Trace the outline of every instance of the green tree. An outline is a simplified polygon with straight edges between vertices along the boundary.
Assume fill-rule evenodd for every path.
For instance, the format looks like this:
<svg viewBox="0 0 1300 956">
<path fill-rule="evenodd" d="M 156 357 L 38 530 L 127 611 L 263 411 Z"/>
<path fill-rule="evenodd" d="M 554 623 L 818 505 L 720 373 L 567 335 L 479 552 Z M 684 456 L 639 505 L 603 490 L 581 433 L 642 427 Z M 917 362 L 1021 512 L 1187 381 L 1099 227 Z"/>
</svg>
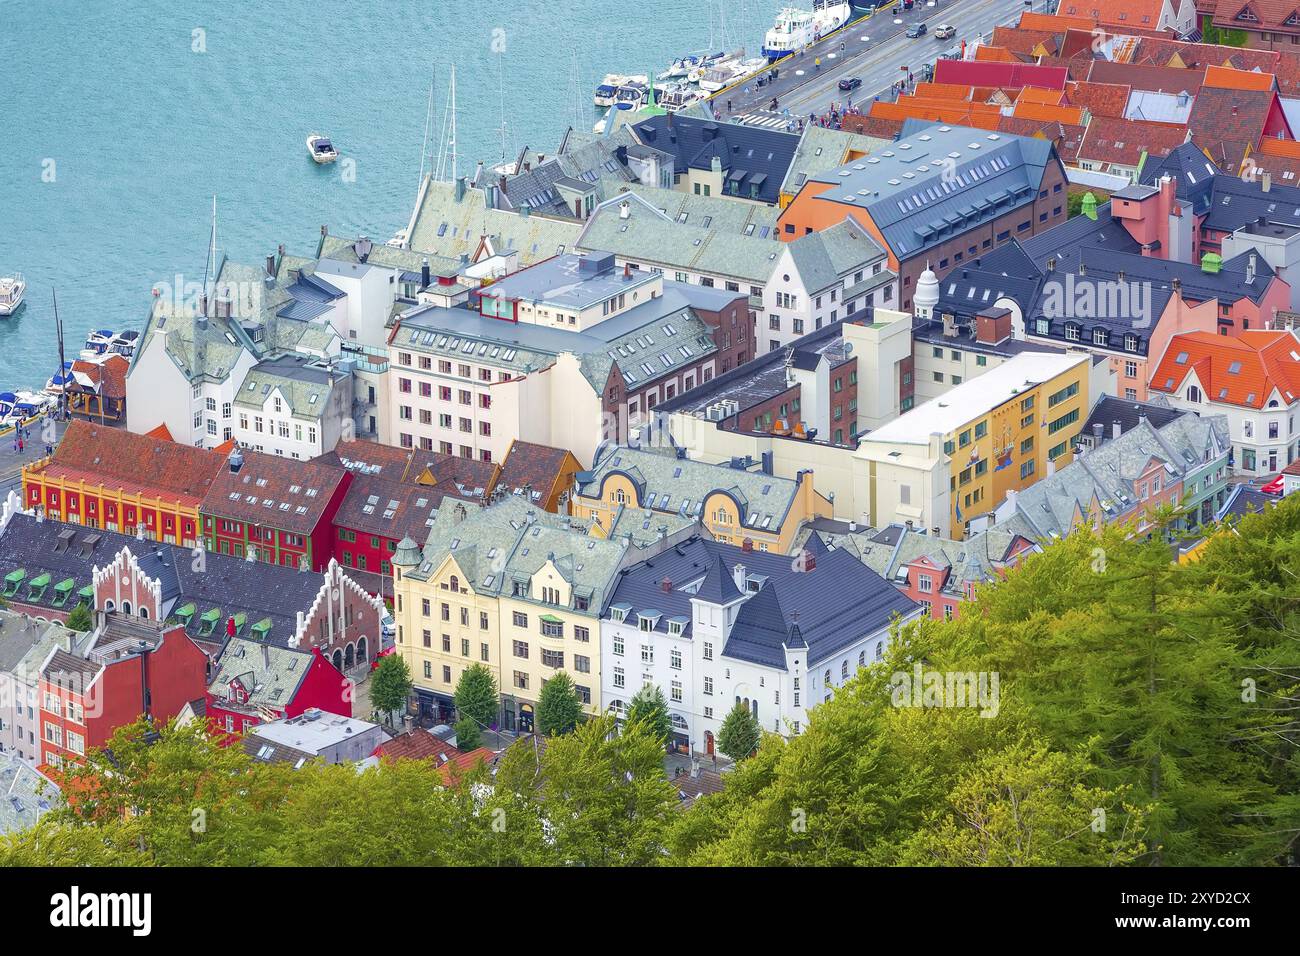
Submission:
<svg viewBox="0 0 1300 956">
<path fill-rule="evenodd" d="M 574 729 L 582 718 L 582 706 L 577 696 L 573 681 L 566 672 L 560 671 L 543 683 L 537 707 L 537 731 L 545 736 L 550 736 L 568 733 Z"/>
<path fill-rule="evenodd" d="M 478 723 L 472 717 L 464 716 L 455 723 L 454 728 L 456 739 L 456 748 L 462 751 L 471 751 L 481 746 L 482 736 Z"/>
<path fill-rule="evenodd" d="M 492 725 L 497 719 L 499 700 L 498 690 L 492 672 L 484 664 L 476 663 L 465 669 L 458 681 L 454 696 L 454 700 L 457 711 L 462 718 L 469 717 L 481 727 Z"/>
<path fill-rule="evenodd" d="M 667 746 L 671 733 L 671 720 L 666 701 L 661 689 L 653 685 L 645 685 L 629 700 L 625 723 L 642 722 L 653 738 L 660 740 L 662 746 Z"/>
<path fill-rule="evenodd" d="M 381 658 L 378 666 L 370 677 L 370 698 L 375 707 L 388 715 L 389 724 L 392 724 L 394 712 L 405 709 L 413 685 L 407 663 L 400 654 L 389 654 Z"/>
<path fill-rule="evenodd" d="M 80 632 L 90 631 L 94 625 L 93 616 L 88 606 L 84 603 L 80 603 L 70 611 L 65 622 L 69 629 Z"/>
<path fill-rule="evenodd" d="M 738 702 L 723 720 L 718 739 L 718 747 L 721 752 L 735 760 L 740 760 L 749 756 L 758 748 L 762 734 L 757 721 L 748 707 L 742 702 Z"/>
</svg>

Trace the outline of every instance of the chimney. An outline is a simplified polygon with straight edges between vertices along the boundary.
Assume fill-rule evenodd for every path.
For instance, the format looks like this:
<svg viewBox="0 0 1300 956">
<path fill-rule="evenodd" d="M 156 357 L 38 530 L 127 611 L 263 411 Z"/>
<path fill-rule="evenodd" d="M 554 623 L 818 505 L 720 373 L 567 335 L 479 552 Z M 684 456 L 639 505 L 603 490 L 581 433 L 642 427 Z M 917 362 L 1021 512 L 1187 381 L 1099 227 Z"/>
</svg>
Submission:
<svg viewBox="0 0 1300 956">
<path fill-rule="evenodd" d="M 625 200 L 620 203 L 619 210 L 619 217 L 623 220 L 630 218 L 630 206 L 628 201 Z"/>
<path fill-rule="evenodd" d="M 996 345 L 1010 338 L 1012 333 L 1012 317 L 1010 311 L 1006 309 L 991 309 L 977 315 L 976 320 L 976 341 L 986 344 Z"/>
<path fill-rule="evenodd" d="M 631 279 L 631 272 L 629 263 L 625 262 L 624 267 L 623 274 L 623 278 L 625 282 Z"/>
<path fill-rule="evenodd" d="M 1112 421 L 1112 438 L 1117 439 L 1122 435 L 1122 428 L 1121 423 L 1117 420 Z"/>
<path fill-rule="evenodd" d="M 498 187 L 502 195 L 507 195 L 507 177 L 504 175 L 499 175 Z"/>
<path fill-rule="evenodd" d="M 274 278 L 276 274 L 275 263 L 276 258 L 275 254 L 269 254 L 266 258 L 266 272 L 268 277 Z"/>
<path fill-rule="evenodd" d="M 1268 193 L 1271 188 L 1271 173 L 1266 170 L 1261 173 L 1261 189 L 1263 193 Z"/>
<path fill-rule="evenodd" d="M 1095 445 L 1100 446 L 1104 440 L 1104 425 L 1101 423 L 1094 423 L 1093 428 L 1093 433 Z"/>
<path fill-rule="evenodd" d="M 1255 281 L 1256 273 L 1257 257 L 1256 253 L 1252 251 L 1249 255 L 1247 260 L 1246 277 L 1246 284 L 1251 284 Z"/>
<path fill-rule="evenodd" d="M 426 288 L 430 285 L 431 276 L 428 258 L 424 257 L 422 260 L 421 273 L 421 289 Z"/>
<path fill-rule="evenodd" d="M 454 197 L 457 203 L 461 202 L 464 198 L 466 190 L 466 176 L 460 176 L 455 180 Z"/>
<path fill-rule="evenodd" d="M 1181 279 L 1177 277 L 1174 277 L 1171 282 L 1172 290 L 1176 293 L 1180 293 L 1181 289 Z"/>
<path fill-rule="evenodd" d="M 671 593 L 672 589 L 672 582 L 670 578 L 666 577 L 661 580 L 660 584 L 661 590 L 665 593 Z"/>
<path fill-rule="evenodd" d="M 260 643 L 264 669 L 269 670 L 271 666 L 269 650 L 269 643 L 265 642 Z"/>
<path fill-rule="evenodd" d="M 747 572 L 744 565 L 738 563 L 733 566 L 733 578 L 735 585 L 740 592 L 745 593 L 747 588 Z"/>
<path fill-rule="evenodd" d="M 242 452 L 237 444 L 231 452 L 228 461 L 229 469 L 231 473 L 239 473 L 244 462 Z"/>
<path fill-rule="evenodd" d="M 1054 272 L 1056 265 L 1056 256 L 1052 256 L 1047 259 L 1046 265 L 1049 272 Z"/>
<path fill-rule="evenodd" d="M 322 238 L 327 237 L 328 235 L 328 226 L 322 223 L 320 230 Z"/>
</svg>

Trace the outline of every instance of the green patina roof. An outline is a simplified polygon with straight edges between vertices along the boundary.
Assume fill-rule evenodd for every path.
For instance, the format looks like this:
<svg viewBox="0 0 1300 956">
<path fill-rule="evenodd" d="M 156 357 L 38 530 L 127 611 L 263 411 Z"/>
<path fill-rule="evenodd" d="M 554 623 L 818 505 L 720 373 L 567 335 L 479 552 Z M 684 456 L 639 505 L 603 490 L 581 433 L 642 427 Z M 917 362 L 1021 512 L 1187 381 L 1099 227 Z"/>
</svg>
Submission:
<svg viewBox="0 0 1300 956">
<path fill-rule="evenodd" d="M 43 587 L 49 584 L 52 576 L 47 572 L 42 574 L 31 580 L 30 586 L 34 588 L 39 587 Z"/>
<path fill-rule="evenodd" d="M 214 607 L 205 612 L 200 619 L 205 622 L 213 622 L 219 619 L 221 614 L 221 609 L 218 607 Z"/>
<path fill-rule="evenodd" d="M 18 569 L 7 574 L 4 580 L 8 583 L 15 583 L 23 580 L 26 576 L 26 571 L 23 569 Z"/>
<path fill-rule="evenodd" d="M 193 615 L 196 610 L 196 606 L 193 602 L 189 602 L 177 610 L 175 613 L 177 617 L 187 618 Z"/>
<path fill-rule="evenodd" d="M 253 625 L 252 630 L 257 633 L 265 635 L 271 629 L 272 623 L 271 619 L 269 618 L 263 618 Z"/>
<path fill-rule="evenodd" d="M 58 583 L 55 587 L 55 591 L 61 593 L 71 591 L 76 581 L 72 578 L 66 578 Z"/>
<path fill-rule="evenodd" d="M 557 623 L 562 624 L 563 620 L 555 615 L 547 614 L 540 615 L 540 620 L 547 623 Z"/>
</svg>

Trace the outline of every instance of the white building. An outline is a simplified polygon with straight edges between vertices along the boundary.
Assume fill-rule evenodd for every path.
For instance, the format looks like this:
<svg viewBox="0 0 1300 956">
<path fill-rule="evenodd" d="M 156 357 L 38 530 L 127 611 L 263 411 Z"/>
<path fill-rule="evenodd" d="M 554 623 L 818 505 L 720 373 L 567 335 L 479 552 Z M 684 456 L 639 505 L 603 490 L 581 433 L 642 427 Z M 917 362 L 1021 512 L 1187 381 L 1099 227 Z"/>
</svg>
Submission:
<svg viewBox="0 0 1300 956">
<path fill-rule="evenodd" d="M 714 753 L 723 721 L 738 702 L 749 709 L 764 731 L 797 735 L 807 723 L 809 709 L 826 700 L 861 668 L 882 658 L 894 619 L 911 620 L 922 610 L 847 551 L 828 551 L 818 542 L 794 558 L 738 548 L 695 537 L 627 570 L 621 577 L 601 625 L 602 694 L 608 711 L 623 716 L 631 698 L 645 685 L 659 686 L 667 701 L 673 726 L 672 746 L 680 752 Z"/>
</svg>

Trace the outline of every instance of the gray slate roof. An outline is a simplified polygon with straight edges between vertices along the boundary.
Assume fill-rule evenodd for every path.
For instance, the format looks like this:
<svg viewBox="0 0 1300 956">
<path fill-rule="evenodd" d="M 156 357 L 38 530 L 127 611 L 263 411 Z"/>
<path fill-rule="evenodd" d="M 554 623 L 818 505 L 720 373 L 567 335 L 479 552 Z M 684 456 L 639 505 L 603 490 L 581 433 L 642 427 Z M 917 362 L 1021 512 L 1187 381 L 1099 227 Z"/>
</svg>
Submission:
<svg viewBox="0 0 1300 956">
<path fill-rule="evenodd" d="M 15 834 L 30 827 L 60 802 L 60 790 L 53 782 L 14 754 L 0 754 L 0 836 Z"/>
</svg>

